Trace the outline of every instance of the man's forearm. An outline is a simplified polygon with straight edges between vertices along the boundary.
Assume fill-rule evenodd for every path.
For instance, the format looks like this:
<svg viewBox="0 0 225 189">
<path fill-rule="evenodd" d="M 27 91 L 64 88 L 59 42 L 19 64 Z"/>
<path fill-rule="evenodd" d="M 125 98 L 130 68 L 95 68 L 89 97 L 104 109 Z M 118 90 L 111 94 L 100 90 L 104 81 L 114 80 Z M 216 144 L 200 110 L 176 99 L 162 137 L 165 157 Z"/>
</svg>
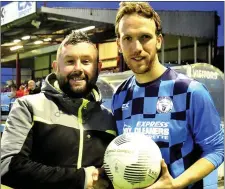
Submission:
<svg viewBox="0 0 225 189">
<path fill-rule="evenodd" d="M 190 167 L 183 173 L 178 177 L 174 179 L 174 185 L 176 189 L 181 189 L 200 180 L 206 176 L 215 169 L 215 167 L 211 162 L 204 158 L 201 158 Z"/>
</svg>

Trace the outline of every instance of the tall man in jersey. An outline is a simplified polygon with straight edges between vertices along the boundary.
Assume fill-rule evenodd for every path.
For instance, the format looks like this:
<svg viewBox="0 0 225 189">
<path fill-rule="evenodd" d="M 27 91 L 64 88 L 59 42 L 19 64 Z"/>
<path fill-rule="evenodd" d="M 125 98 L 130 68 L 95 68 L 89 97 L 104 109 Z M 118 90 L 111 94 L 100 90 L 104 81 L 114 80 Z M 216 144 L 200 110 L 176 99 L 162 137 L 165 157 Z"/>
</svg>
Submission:
<svg viewBox="0 0 225 189">
<path fill-rule="evenodd" d="M 161 47 L 162 39 L 163 41 L 162 32 L 161 21 L 158 15 L 147 2 L 122 2 L 118 11 L 115 22 L 118 47 L 123 56 L 126 63 L 135 75 L 129 78 L 120 85 L 113 96 L 112 109 L 117 122 L 117 127 L 120 134 L 127 132 L 141 132 L 152 138 L 159 146 L 163 156 L 161 176 L 157 182 L 148 188 L 153 189 L 179 189 L 183 188 L 200 189 L 217 189 L 217 173 L 215 169 L 223 162 L 224 156 L 223 131 L 220 127 L 220 118 L 209 93 L 204 85 L 184 75 L 163 66 L 159 61 L 157 52 Z"/>
</svg>

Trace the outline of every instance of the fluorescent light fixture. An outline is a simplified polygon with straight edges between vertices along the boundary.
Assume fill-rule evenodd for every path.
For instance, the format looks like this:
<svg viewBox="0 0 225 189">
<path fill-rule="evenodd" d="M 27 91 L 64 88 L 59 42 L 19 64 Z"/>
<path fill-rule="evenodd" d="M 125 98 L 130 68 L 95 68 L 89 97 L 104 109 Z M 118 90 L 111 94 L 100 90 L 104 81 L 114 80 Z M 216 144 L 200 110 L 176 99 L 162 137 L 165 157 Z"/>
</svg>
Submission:
<svg viewBox="0 0 225 189">
<path fill-rule="evenodd" d="M 16 44 L 14 42 L 11 42 L 7 43 L 1 44 L 2 47 L 12 46 Z"/>
<path fill-rule="evenodd" d="M 12 42 L 17 43 L 21 41 L 22 40 L 18 39 L 16 39 Z"/>
<path fill-rule="evenodd" d="M 45 42 L 50 41 L 51 41 L 51 38 L 45 38 L 44 41 L 47 41 Z"/>
<path fill-rule="evenodd" d="M 27 40 L 31 38 L 31 36 L 27 35 L 29 36 L 24 36 L 20 39 L 24 40 Z"/>
<path fill-rule="evenodd" d="M 91 30 L 95 28 L 95 26 L 89 26 L 87 27 L 75 30 L 75 32 L 83 31 L 81 32 L 83 32 Z"/>
<path fill-rule="evenodd" d="M 39 45 L 37 44 L 42 44 L 44 42 L 40 40 L 37 41 L 35 41 L 34 44 Z"/>
<path fill-rule="evenodd" d="M 14 46 L 9 49 L 12 51 L 13 51 L 17 50 L 21 48 L 23 48 L 23 46 L 19 45 L 18 46 Z"/>
</svg>

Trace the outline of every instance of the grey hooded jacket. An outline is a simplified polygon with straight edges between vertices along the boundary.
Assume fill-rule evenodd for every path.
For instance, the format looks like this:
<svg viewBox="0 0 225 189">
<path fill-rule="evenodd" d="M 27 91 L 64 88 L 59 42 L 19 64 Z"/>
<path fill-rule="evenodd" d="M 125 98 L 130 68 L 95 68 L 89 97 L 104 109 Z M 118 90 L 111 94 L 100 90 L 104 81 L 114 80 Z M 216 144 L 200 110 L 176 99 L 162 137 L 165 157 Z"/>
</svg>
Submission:
<svg viewBox="0 0 225 189">
<path fill-rule="evenodd" d="M 6 122 L 6 127 L 2 137 L 1 146 L 1 183 L 14 188 L 45 189 L 83 189 L 85 182 L 85 174 L 84 167 L 92 166 L 101 167 L 103 163 L 103 158 L 106 147 L 116 135 L 116 125 L 110 111 L 105 108 L 101 105 L 101 96 L 96 86 L 92 91 L 90 95 L 91 100 L 85 99 L 71 99 L 59 89 L 55 74 L 53 73 L 46 77 L 45 84 L 39 94 L 25 96 L 17 99 L 13 106 Z"/>
</svg>

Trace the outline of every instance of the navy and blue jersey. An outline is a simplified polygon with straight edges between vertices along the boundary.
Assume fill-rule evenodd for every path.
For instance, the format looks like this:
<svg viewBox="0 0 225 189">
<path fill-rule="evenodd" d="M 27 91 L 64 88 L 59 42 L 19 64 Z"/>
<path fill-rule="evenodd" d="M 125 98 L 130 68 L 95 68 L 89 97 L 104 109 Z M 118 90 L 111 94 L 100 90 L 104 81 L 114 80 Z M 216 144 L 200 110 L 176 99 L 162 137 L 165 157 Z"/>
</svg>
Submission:
<svg viewBox="0 0 225 189">
<path fill-rule="evenodd" d="M 116 91 L 113 97 L 112 108 L 113 113 L 116 120 L 119 134 L 130 132 L 140 132 L 152 138 L 160 148 L 163 157 L 168 166 L 171 176 L 176 178 L 195 162 L 202 157 L 210 161 L 217 168 L 223 161 L 224 155 L 223 130 L 220 126 L 220 118 L 209 93 L 204 85 L 182 74 L 180 74 L 168 68 L 161 77 L 151 82 L 143 84 L 138 84 L 134 76 L 132 76 L 121 84 Z M 213 189 L 217 188 L 217 171 L 215 170 L 206 177 L 198 182 L 188 187 L 192 189 L 200 189 L 202 188 Z"/>
</svg>

